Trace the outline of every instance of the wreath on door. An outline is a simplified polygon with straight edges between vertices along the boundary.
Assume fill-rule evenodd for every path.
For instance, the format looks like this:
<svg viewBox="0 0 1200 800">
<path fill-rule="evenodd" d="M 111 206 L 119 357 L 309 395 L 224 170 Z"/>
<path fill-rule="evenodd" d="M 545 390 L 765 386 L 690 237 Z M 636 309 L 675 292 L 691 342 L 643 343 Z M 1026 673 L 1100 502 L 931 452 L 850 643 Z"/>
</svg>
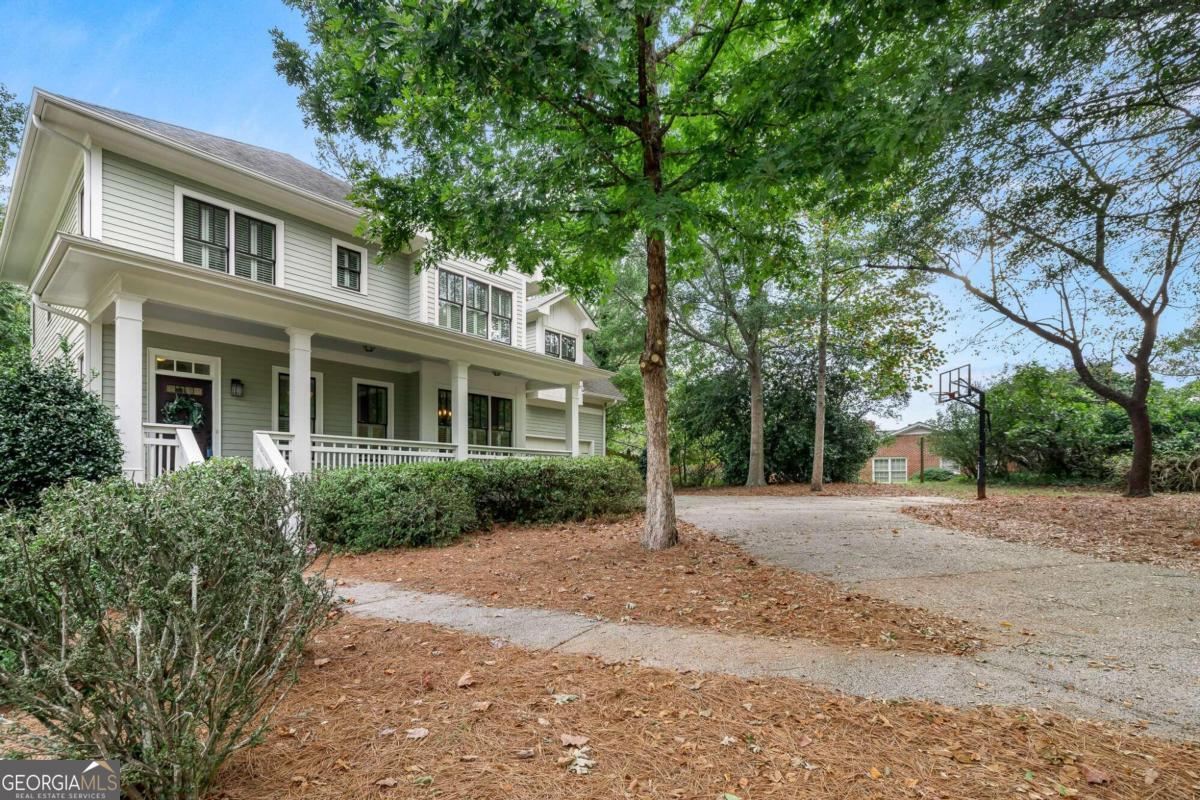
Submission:
<svg viewBox="0 0 1200 800">
<path fill-rule="evenodd" d="M 197 429 L 202 424 L 204 409 L 200 402 L 192 397 L 180 394 L 176 394 L 174 398 L 162 407 L 161 414 L 163 423 L 179 425 L 187 425 L 193 429 Z"/>
</svg>

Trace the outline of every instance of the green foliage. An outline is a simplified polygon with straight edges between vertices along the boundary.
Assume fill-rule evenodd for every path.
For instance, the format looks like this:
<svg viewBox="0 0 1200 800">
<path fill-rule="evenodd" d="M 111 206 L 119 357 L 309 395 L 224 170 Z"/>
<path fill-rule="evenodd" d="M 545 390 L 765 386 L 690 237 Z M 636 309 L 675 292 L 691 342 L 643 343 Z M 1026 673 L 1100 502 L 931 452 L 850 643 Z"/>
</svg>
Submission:
<svg viewBox="0 0 1200 800">
<path fill-rule="evenodd" d="M 184 470 L 140 487 L 118 478 L 101 483 L 74 481 L 48 492 L 38 513 L 3 515 L 0 526 L 0 651 L 14 654 L 14 667 L 0 672 L 0 705 L 38 721 L 42 730 L 23 730 L 18 741 L 35 753 L 64 758 L 117 757 L 122 763 L 122 781 L 128 796 L 194 800 L 207 796 L 220 765 L 237 749 L 256 743 L 269 724 L 269 710 L 294 678 L 294 667 L 309 634 L 324 623 L 332 596 L 322 577 L 311 573 L 314 551 L 304 529 L 286 531 L 294 500 L 286 481 L 236 460 L 218 460 Z"/>
<path fill-rule="evenodd" d="M 585 458 L 510 459 L 354 468 L 318 472 L 302 484 L 300 509 L 315 538 L 356 551 L 405 546 L 433 546 L 447 544 L 468 531 L 482 528 L 494 522 L 544 523 L 577 520 L 597 515 L 627 513 L 637 508 L 641 500 L 640 479 L 634 464 L 619 458 L 589 457 Z"/>
<path fill-rule="evenodd" d="M 780 352 L 768 362 L 764 378 L 765 431 L 765 471 L 770 482 L 799 482 L 811 479 L 815 404 L 815 365 L 812 353 Z M 720 365 L 705 374 L 691 377 L 688 395 L 677 411 L 678 429 L 697 439 L 709 437 L 716 459 L 722 464 L 724 483 L 744 483 L 748 462 L 749 418 L 747 378 L 744 371 L 732 365 Z M 863 418 L 870 411 L 880 409 L 849 376 L 836 357 L 831 360 L 827 389 L 825 478 L 831 481 L 851 481 L 876 448 L 877 440 L 873 427 Z"/>
<path fill-rule="evenodd" d="M 474 490 L 482 472 L 480 466 L 471 462 L 401 465 L 382 467 L 360 467 L 319 472 L 302 484 L 300 510 L 315 538 L 321 541 L 361 552 L 389 547 L 443 545 L 480 525 Z"/>
<path fill-rule="evenodd" d="M 938 467 L 925 469 L 920 475 L 925 481 L 938 482 L 950 481 L 955 477 L 955 473 L 947 469 Z"/>
<path fill-rule="evenodd" d="M 1130 452 L 1132 440 L 1125 411 L 1096 397 L 1071 369 L 1052 369 L 1032 363 L 1015 368 L 988 387 L 987 404 L 992 417 L 988 442 L 990 475 L 1005 476 L 1013 464 L 1021 471 L 1036 474 L 1041 480 L 1104 481 L 1111 473 L 1110 458 Z M 1200 449 L 1200 402 L 1195 385 L 1169 389 L 1155 383 L 1149 391 L 1148 400 L 1157 457 L 1169 453 L 1193 453 Z M 977 449 L 977 417 L 973 410 L 959 404 L 949 404 L 940 412 L 933 443 L 939 455 L 955 459 L 969 474 L 974 474 Z M 1105 380 L 1119 386 L 1128 376 L 1105 374 Z"/>
<path fill-rule="evenodd" d="M 0 282 L 0 359 L 25 356 L 29 353 L 31 336 L 30 325 L 30 310 L 28 294 L 24 288 L 8 283 Z"/>
<path fill-rule="evenodd" d="M 35 507 L 44 488 L 64 483 L 71 478 L 98 480 L 120 473 L 122 452 L 112 412 L 93 394 L 87 390 L 73 367 L 63 358 L 44 364 L 35 363 L 27 356 L 11 356 L 0 363 L 0 501 L 19 507 Z"/>
<path fill-rule="evenodd" d="M 1177 492 L 1193 492 L 1200 491 L 1200 452 L 1170 452 L 1156 456 L 1151 471 L 1151 484 L 1154 491 Z M 1108 479 L 1117 484 L 1125 484 L 1131 465 L 1132 458 L 1126 454 L 1110 457 L 1106 465 Z"/>
</svg>

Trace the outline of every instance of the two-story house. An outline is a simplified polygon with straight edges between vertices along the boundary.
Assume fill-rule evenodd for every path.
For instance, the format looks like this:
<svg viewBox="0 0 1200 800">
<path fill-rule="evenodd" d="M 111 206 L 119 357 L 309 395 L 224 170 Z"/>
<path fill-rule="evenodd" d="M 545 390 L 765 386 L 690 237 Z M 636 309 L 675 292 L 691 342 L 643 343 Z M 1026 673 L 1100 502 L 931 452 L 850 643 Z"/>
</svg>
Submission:
<svg viewBox="0 0 1200 800">
<path fill-rule="evenodd" d="M 71 360 L 117 416 L 126 473 L 137 481 L 209 455 L 252 458 L 261 465 L 301 472 L 320 467 L 432 460 L 604 453 L 605 409 L 621 398 L 606 374 L 587 359 L 581 343 L 595 325 L 584 309 L 563 292 L 544 291 L 536 278 L 456 258 L 417 272 L 413 261 L 427 241 L 417 238 L 404 254 L 388 258 L 355 234 L 361 212 L 346 200 L 349 185 L 286 154 L 40 91 L 35 92 L 14 174 L 7 219 L 0 242 L 0 278 L 26 286 L 31 291 L 34 353 L 45 358 L 67 347 Z"/>
</svg>

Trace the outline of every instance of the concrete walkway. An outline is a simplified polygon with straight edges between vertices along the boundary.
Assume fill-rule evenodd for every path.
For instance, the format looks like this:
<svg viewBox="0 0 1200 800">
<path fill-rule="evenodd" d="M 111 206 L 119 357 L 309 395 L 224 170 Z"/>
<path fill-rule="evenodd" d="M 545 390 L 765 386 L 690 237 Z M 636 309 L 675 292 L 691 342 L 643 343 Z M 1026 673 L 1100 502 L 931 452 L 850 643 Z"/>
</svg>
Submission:
<svg viewBox="0 0 1200 800">
<path fill-rule="evenodd" d="M 1076 555 L 981 538 L 929 526 L 898 513 L 913 498 L 764 498 L 693 496 L 679 498 L 680 516 L 737 542 L 763 560 L 827 576 L 858 591 L 959 616 L 991 632 L 998 645 L 974 657 L 880 651 L 641 624 L 606 622 L 568 612 L 488 607 L 457 596 L 405 591 L 394 584 L 362 582 L 339 588 L 339 593 L 354 599 L 353 614 L 437 625 L 508 640 L 522 647 L 594 655 L 613 662 L 638 659 L 646 665 L 756 677 L 787 676 L 864 697 L 922 698 L 959 706 L 988 703 L 1050 707 L 1071 715 L 1149 722 L 1152 729 L 1165 735 L 1195 737 L 1200 731 L 1200 580 L 1181 572 L 1145 566 L 1103 562 Z"/>
</svg>

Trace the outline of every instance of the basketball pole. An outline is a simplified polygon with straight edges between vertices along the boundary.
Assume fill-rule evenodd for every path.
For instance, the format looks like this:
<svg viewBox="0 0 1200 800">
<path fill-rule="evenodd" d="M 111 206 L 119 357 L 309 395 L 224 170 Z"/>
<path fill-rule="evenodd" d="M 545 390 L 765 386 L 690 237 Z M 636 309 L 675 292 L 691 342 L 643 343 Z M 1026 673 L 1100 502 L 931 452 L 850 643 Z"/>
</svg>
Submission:
<svg viewBox="0 0 1200 800">
<path fill-rule="evenodd" d="M 986 500 L 986 442 L 987 426 L 986 393 L 978 390 L 979 402 L 977 407 L 978 421 L 978 453 L 977 476 L 977 500 Z"/>
</svg>

